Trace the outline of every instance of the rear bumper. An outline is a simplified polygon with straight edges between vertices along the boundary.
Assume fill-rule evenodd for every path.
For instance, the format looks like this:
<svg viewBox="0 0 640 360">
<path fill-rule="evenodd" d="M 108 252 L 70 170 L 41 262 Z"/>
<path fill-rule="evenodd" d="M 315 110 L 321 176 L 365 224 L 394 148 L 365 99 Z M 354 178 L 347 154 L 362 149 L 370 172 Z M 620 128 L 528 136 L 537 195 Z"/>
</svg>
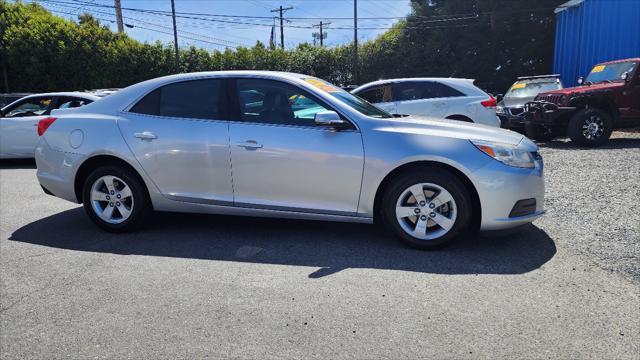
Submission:
<svg viewBox="0 0 640 360">
<path fill-rule="evenodd" d="M 37 177 L 39 182 L 45 193 L 73 202 L 78 203 L 79 202 L 76 196 L 74 187 L 75 175 L 77 170 L 76 166 L 83 157 L 83 155 L 61 151 L 51 148 L 45 139 L 41 138 L 36 147 L 35 157 L 37 168 Z"/>
</svg>

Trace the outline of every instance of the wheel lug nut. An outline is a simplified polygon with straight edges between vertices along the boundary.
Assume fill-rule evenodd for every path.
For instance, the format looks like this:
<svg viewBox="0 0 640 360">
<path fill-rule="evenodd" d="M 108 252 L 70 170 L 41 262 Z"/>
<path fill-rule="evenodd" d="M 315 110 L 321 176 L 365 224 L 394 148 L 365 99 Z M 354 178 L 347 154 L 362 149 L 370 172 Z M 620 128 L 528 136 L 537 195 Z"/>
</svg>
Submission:
<svg viewBox="0 0 640 360">
<path fill-rule="evenodd" d="M 106 200 L 110 200 L 110 196 L 108 194 L 106 197 Z"/>
<path fill-rule="evenodd" d="M 428 218 L 424 215 L 422 215 L 421 218 L 422 221 L 426 221 L 427 219 Z"/>
<path fill-rule="evenodd" d="M 422 211 L 418 208 L 415 208 L 414 211 L 417 215 L 418 214 Z"/>
<path fill-rule="evenodd" d="M 432 212 L 428 215 L 432 218 L 434 218 L 436 215 L 436 213 L 434 212 Z"/>
<path fill-rule="evenodd" d="M 111 195 L 114 195 L 115 193 L 112 189 L 110 192 Z"/>
<path fill-rule="evenodd" d="M 120 193 L 119 195 L 118 193 L 117 198 L 120 199 L 121 197 Z"/>
<path fill-rule="evenodd" d="M 435 209 L 435 204 L 431 203 L 430 205 L 429 203 L 429 208 L 433 209 L 434 207 Z"/>
<path fill-rule="evenodd" d="M 113 204 L 115 203 L 111 202 L 108 204 L 112 207 L 115 205 Z"/>
<path fill-rule="evenodd" d="M 116 202 L 116 206 L 120 206 L 121 205 L 120 202 Z"/>
<path fill-rule="evenodd" d="M 425 206 L 426 204 L 426 202 L 424 201 L 420 201 L 419 205 L 420 203 L 420 206 Z"/>
</svg>

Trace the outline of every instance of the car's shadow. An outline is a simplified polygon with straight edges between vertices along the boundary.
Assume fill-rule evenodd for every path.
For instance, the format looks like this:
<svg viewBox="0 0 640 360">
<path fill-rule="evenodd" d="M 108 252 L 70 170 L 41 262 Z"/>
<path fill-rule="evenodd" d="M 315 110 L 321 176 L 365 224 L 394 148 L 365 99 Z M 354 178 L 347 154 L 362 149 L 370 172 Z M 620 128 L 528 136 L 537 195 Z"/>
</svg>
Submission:
<svg viewBox="0 0 640 360">
<path fill-rule="evenodd" d="M 36 164 L 34 159 L 0 159 L 0 169 L 36 169 Z"/>
<path fill-rule="evenodd" d="M 442 274 L 522 274 L 538 268 L 551 259 L 557 251 L 554 242 L 543 230 L 531 225 L 521 232 L 507 237 L 487 238 L 469 236 L 440 251 L 426 252 L 405 247 L 375 225 L 369 225 L 239 217 L 164 213 L 156 214 L 150 227 L 136 233 L 126 234 L 111 234 L 103 232 L 90 223 L 82 208 L 75 208 L 36 221 L 19 228 L 10 236 L 10 240 L 77 251 L 98 252 L 126 255 L 158 256 L 315 267 L 308 277 L 318 278 L 351 268 L 370 268 Z"/>
</svg>

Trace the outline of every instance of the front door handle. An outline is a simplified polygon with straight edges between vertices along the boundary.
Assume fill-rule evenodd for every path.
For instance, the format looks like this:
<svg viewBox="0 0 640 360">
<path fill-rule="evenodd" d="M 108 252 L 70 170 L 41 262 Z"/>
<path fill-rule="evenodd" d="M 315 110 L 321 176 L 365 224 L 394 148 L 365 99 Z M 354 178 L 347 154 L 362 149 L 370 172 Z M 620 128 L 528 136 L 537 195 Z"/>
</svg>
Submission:
<svg viewBox="0 0 640 360">
<path fill-rule="evenodd" d="M 149 141 L 156 139 L 157 139 L 157 136 L 151 132 L 145 131 L 146 132 L 136 133 L 133 136 L 142 140 Z"/>
<path fill-rule="evenodd" d="M 237 145 L 235 146 L 246 148 L 244 149 L 251 150 L 255 150 L 263 147 L 263 145 L 254 140 L 247 140 L 247 141 L 235 144 Z"/>
</svg>

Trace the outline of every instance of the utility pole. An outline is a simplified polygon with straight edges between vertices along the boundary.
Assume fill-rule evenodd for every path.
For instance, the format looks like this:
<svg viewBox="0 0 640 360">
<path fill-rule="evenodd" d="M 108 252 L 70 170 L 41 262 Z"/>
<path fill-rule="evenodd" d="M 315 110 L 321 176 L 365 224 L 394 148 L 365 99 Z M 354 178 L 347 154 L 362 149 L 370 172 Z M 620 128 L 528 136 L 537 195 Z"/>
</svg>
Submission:
<svg viewBox="0 0 640 360">
<path fill-rule="evenodd" d="M 327 34 L 323 31 L 323 26 L 325 25 L 329 25 L 332 23 L 325 23 L 321 21 L 320 21 L 318 25 L 313 25 L 313 27 L 319 27 L 320 31 L 319 33 L 313 33 L 312 35 L 314 39 L 314 46 L 315 44 L 315 39 L 319 38 L 320 42 L 320 47 L 323 47 L 323 39 L 327 38 Z"/>
<path fill-rule="evenodd" d="M 121 0 L 114 0 L 115 14 L 116 16 L 117 30 L 120 34 L 124 32 L 124 28 L 122 14 L 121 4 Z"/>
<path fill-rule="evenodd" d="M 357 0 L 354 0 L 354 43 L 353 66 L 353 75 L 354 85 L 357 85 L 359 83 L 358 78 L 358 44 L 357 31 L 358 27 L 357 22 Z"/>
<path fill-rule="evenodd" d="M 293 9 L 293 7 L 290 7 L 284 8 L 281 6 L 278 7 L 280 8 L 271 10 L 271 12 L 279 12 L 280 29 L 281 41 L 281 47 L 284 51 L 285 46 L 284 43 L 284 34 L 283 21 L 284 21 L 283 17 L 283 13 L 286 11 Z"/>
<path fill-rule="evenodd" d="M 176 73 L 179 73 L 179 58 L 178 41 L 176 23 L 175 7 L 175 3 L 174 0 L 171 0 L 172 13 L 173 25 L 174 43 L 175 53 L 175 59 Z"/>
</svg>

